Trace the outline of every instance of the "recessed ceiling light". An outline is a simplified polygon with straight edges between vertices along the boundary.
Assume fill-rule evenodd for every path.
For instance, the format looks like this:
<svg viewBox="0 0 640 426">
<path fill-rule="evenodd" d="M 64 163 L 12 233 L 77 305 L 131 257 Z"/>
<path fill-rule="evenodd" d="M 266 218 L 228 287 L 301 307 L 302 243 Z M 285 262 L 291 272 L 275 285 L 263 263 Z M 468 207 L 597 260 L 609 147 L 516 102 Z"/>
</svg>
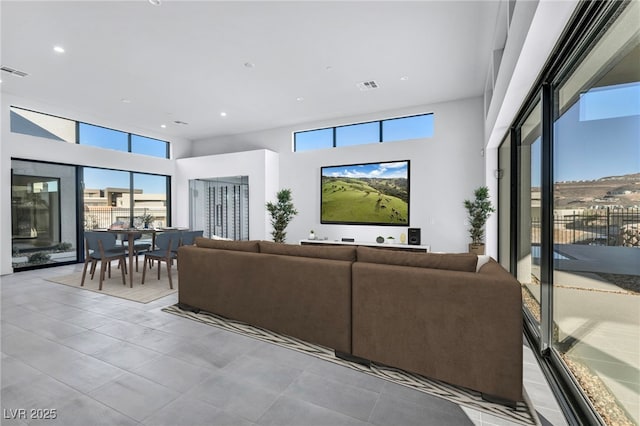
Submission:
<svg viewBox="0 0 640 426">
<path fill-rule="evenodd" d="M 327 71 L 332 71 L 333 69 L 333 67 L 331 66 L 326 66 L 325 69 Z"/>
<path fill-rule="evenodd" d="M 124 103 L 128 104 L 131 103 L 131 100 L 126 98 L 121 99 L 121 102 Z"/>
<path fill-rule="evenodd" d="M 407 76 L 403 76 L 399 79 L 402 81 L 406 81 L 410 78 Z"/>
<path fill-rule="evenodd" d="M 167 124 L 163 124 L 159 127 L 164 128 L 168 127 L 165 125 Z"/>
<path fill-rule="evenodd" d="M 296 101 L 300 102 L 304 101 L 304 97 L 298 97 L 297 96 Z"/>
<path fill-rule="evenodd" d="M 54 46 L 53 50 L 58 53 L 64 53 L 65 51 L 65 49 L 63 47 L 59 46 Z"/>
<path fill-rule="evenodd" d="M 161 5 L 161 0 L 148 0 L 148 2 L 152 5 L 157 6 Z"/>
<path fill-rule="evenodd" d="M 227 115 L 227 113 L 225 112 L 221 112 L 220 115 L 222 117 L 226 117 Z"/>
<path fill-rule="evenodd" d="M 254 68 L 255 66 L 255 64 L 251 62 L 245 62 L 244 65 L 245 67 L 250 68 Z"/>
</svg>

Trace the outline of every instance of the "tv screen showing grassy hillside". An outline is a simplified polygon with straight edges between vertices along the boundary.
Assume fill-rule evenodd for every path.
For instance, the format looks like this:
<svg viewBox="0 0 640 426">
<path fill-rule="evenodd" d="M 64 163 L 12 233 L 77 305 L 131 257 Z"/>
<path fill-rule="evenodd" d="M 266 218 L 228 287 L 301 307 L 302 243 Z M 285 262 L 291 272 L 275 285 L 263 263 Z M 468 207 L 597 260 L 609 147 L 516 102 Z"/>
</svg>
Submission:
<svg viewBox="0 0 640 426">
<path fill-rule="evenodd" d="M 321 167 L 321 224 L 347 224 L 380 225 L 409 226 L 409 200 L 410 160 L 398 161 Z"/>
</svg>

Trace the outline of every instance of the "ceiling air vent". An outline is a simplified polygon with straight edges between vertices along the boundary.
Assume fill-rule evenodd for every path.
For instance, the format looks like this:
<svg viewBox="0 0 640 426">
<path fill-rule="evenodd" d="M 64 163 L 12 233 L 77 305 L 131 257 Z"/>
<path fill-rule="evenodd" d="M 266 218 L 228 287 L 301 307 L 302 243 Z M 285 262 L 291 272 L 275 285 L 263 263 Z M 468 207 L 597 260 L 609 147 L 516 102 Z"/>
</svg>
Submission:
<svg viewBox="0 0 640 426">
<path fill-rule="evenodd" d="M 174 123 L 178 125 L 187 125 L 189 124 L 185 122 L 180 120 L 175 120 Z"/>
<path fill-rule="evenodd" d="M 21 71 L 5 66 L 1 66 L 0 69 L 1 70 L 20 77 L 25 77 L 29 75 L 25 72 Z"/>
<path fill-rule="evenodd" d="M 370 80 L 372 81 L 367 81 L 361 82 L 356 85 L 361 91 L 366 91 L 375 89 L 379 87 L 378 83 L 374 82 L 376 81 Z"/>
</svg>

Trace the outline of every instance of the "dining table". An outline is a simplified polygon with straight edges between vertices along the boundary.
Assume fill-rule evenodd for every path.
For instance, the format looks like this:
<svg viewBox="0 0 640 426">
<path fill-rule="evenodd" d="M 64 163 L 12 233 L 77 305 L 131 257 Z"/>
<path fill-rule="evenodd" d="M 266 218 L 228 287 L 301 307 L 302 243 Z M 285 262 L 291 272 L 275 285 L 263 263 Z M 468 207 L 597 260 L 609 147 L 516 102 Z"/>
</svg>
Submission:
<svg viewBox="0 0 640 426">
<path fill-rule="evenodd" d="M 155 246 L 155 237 L 157 232 L 161 232 L 163 229 L 147 228 L 122 228 L 120 229 L 108 229 L 107 232 L 113 233 L 119 235 L 127 235 L 128 244 L 127 248 L 128 252 L 129 278 L 131 289 L 133 286 L 133 276 L 132 269 L 134 254 L 135 237 L 142 234 L 152 234 L 152 241 L 150 250 L 153 250 Z"/>
<path fill-rule="evenodd" d="M 187 230 L 190 228 L 182 227 L 167 227 L 163 228 L 116 228 L 108 229 L 105 231 L 119 235 L 127 235 L 128 244 L 127 248 L 128 252 L 129 278 L 131 289 L 133 286 L 133 274 L 131 269 L 133 264 L 134 253 L 135 237 L 142 234 L 152 234 L 152 239 L 150 251 L 153 251 L 155 247 L 155 242 L 156 234 L 160 232 L 181 231 Z"/>
</svg>

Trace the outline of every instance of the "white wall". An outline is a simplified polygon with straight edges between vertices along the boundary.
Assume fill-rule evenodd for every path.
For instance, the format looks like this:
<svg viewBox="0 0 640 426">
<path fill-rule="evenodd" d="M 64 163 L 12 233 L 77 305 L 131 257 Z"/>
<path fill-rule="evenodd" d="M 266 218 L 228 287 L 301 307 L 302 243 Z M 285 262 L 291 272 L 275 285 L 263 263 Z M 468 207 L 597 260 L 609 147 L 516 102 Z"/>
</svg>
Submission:
<svg viewBox="0 0 640 426">
<path fill-rule="evenodd" d="M 352 237 L 358 240 L 373 241 L 379 235 L 399 237 L 401 233 L 407 233 L 407 227 L 327 225 L 320 225 L 320 170 L 322 166 L 393 160 L 411 160 L 411 192 L 410 219 L 411 227 L 421 227 L 423 244 L 430 244 L 433 251 L 465 252 L 468 243 L 463 200 L 472 196 L 473 189 L 484 183 L 484 169 L 481 151 L 483 144 L 483 109 L 482 98 L 476 98 L 408 108 L 376 114 L 319 122 L 194 142 L 193 155 L 203 155 L 263 148 L 279 153 L 279 188 L 291 188 L 294 204 L 299 212 L 287 229 L 287 242 L 294 243 L 307 237 L 312 228 L 318 236 L 333 239 Z M 296 153 L 292 152 L 292 132 L 295 131 L 428 112 L 435 113 L 434 138 L 357 146 Z M 178 160 L 179 170 L 183 169 L 182 160 Z M 250 192 L 254 188 L 250 179 Z M 270 194 L 275 197 L 276 188 Z"/>
<path fill-rule="evenodd" d="M 178 159 L 176 163 L 175 189 L 174 194 L 178 206 L 174 222 L 177 226 L 189 226 L 189 180 L 233 176 L 249 176 L 249 239 L 270 239 L 270 226 L 265 204 L 269 201 L 273 201 L 278 188 L 278 154 L 268 150 L 255 150 L 252 151 Z"/>
<path fill-rule="evenodd" d="M 486 167 L 485 179 L 494 205 L 498 206 L 498 184 L 494 172 L 498 167 L 498 148 L 541 71 L 578 4 L 578 0 L 554 1 L 536 1 L 516 1 L 513 17 L 508 31 L 508 35 L 490 106 L 487 112 L 485 127 Z M 498 214 L 493 214 L 489 219 L 486 229 L 486 253 L 497 258 L 498 248 Z"/>
<path fill-rule="evenodd" d="M 164 159 L 74 144 L 10 132 L 10 105 L 72 119 L 119 129 L 114 123 L 107 123 L 79 111 L 59 110 L 54 106 L 3 94 L 1 104 L 0 180 L 0 258 L 0 275 L 12 273 L 11 258 L 11 159 L 35 160 L 66 164 L 108 168 L 173 176 L 175 172 L 175 160 Z M 172 144 L 174 155 L 183 155 L 190 150 L 190 141 L 180 140 L 176 144 Z M 135 129 L 122 129 L 126 131 L 141 133 L 145 136 L 166 140 L 161 134 L 153 134 Z M 175 196 L 172 203 L 172 213 L 176 214 Z"/>
</svg>

